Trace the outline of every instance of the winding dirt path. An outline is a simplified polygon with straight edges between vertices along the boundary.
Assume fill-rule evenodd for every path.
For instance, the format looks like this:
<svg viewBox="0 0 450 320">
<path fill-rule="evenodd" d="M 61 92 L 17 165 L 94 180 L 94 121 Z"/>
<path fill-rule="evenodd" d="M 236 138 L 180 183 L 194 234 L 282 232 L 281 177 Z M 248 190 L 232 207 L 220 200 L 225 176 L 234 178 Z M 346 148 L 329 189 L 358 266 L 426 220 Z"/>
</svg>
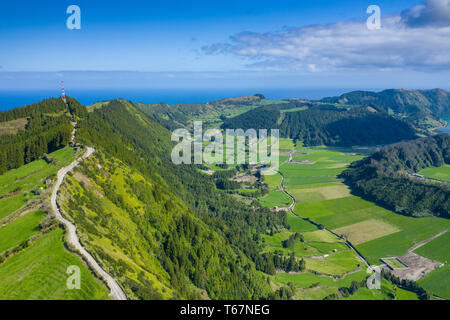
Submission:
<svg viewBox="0 0 450 320">
<path fill-rule="evenodd" d="M 51 205 L 57 219 L 66 226 L 67 234 L 67 242 L 79 251 L 88 263 L 90 267 L 103 277 L 110 290 L 110 295 L 116 300 L 127 300 L 125 293 L 113 277 L 108 274 L 97 262 L 92 256 L 81 244 L 77 235 L 75 226 L 69 221 L 64 218 L 61 213 L 57 201 L 58 192 L 67 173 L 74 169 L 81 162 L 93 154 L 95 149 L 88 146 L 86 152 L 78 159 L 73 162 L 69 165 L 60 169 L 57 175 L 57 180 L 51 196 Z"/>
</svg>

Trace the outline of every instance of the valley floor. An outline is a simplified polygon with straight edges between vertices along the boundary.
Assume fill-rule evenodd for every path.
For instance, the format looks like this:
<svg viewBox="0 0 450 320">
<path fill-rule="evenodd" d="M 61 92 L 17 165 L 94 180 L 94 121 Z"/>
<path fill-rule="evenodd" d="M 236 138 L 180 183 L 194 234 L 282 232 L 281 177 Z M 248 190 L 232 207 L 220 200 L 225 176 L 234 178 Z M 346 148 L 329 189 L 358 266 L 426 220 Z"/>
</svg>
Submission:
<svg viewBox="0 0 450 320">
<path fill-rule="evenodd" d="M 281 152 L 287 160 L 281 165 L 280 170 L 284 177 L 284 184 L 287 192 L 295 198 L 295 213 L 320 225 L 347 240 L 374 266 L 384 264 L 380 259 L 388 257 L 397 257 L 408 262 L 406 272 L 400 273 L 421 279 L 418 283 L 431 293 L 444 298 L 450 298 L 450 275 L 447 263 L 450 253 L 447 240 L 450 224 L 448 220 L 434 217 L 424 218 L 415 218 L 399 215 L 353 195 L 337 176 L 352 162 L 364 158 L 363 154 L 350 149 L 308 148 L 294 145 L 284 138 Z M 292 283 L 298 289 L 296 299 L 321 299 L 332 294 L 338 294 L 339 287 L 348 287 L 352 281 L 362 281 L 368 276 L 364 263 L 343 241 L 288 212 L 290 229 L 265 237 L 265 251 L 282 251 L 288 254 L 292 252 L 306 261 L 306 272 L 296 274 L 280 272 L 271 279 L 277 285 Z M 289 207 L 290 198 L 280 190 L 281 175 L 265 177 L 271 191 L 268 195 L 260 200 L 263 205 L 270 207 Z M 400 294 L 401 290 L 383 280 L 382 290 L 358 290 L 356 294 L 346 298 L 365 299 L 416 298 L 415 294 L 411 295 Z M 291 249 L 282 248 L 282 242 L 296 232 L 301 232 L 306 240 L 302 243 L 298 243 Z M 416 259 L 408 259 L 407 252 L 422 256 L 422 264 Z M 432 240 L 419 248 L 413 246 L 428 239 Z M 285 156 L 291 151 L 293 155 L 291 161 Z M 428 260 L 435 263 L 422 265 L 424 260 Z"/>
</svg>

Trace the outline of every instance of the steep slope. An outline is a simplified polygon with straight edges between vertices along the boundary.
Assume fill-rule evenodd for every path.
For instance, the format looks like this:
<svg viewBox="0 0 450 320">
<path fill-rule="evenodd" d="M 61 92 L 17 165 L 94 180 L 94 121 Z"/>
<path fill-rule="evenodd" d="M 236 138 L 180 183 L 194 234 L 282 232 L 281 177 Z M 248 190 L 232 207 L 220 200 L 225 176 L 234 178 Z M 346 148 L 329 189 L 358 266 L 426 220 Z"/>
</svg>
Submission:
<svg viewBox="0 0 450 320">
<path fill-rule="evenodd" d="M 437 123 L 429 120 L 437 120 L 440 116 L 450 115 L 450 93 L 442 89 L 426 90 L 408 90 L 402 89 L 398 90 L 390 89 L 378 93 L 366 91 L 356 91 L 344 94 L 339 97 L 331 97 L 320 100 L 326 103 L 335 103 L 353 105 L 363 105 L 374 104 L 383 108 L 388 112 L 403 116 L 408 119 L 419 127 L 425 129 L 430 128 Z"/>
<path fill-rule="evenodd" d="M 130 297 L 143 299 L 166 298 L 203 298 L 257 299 L 266 297 L 272 292 L 264 277 L 256 271 L 254 261 L 260 259 L 259 234 L 286 224 L 285 213 L 273 213 L 266 209 L 248 207 L 235 201 L 227 195 L 216 190 L 212 178 L 200 173 L 194 166 L 176 166 L 170 161 L 171 148 L 170 133 L 154 120 L 143 114 L 131 103 L 122 100 L 111 102 L 92 112 L 84 119 L 79 121 L 78 136 L 81 142 L 95 147 L 98 151 L 66 182 L 63 208 L 67 215 L 82 231 L 81 239 L 83 243 L 109 273 L 114 275 Z"/>
<path fill-rule="evenodd" d="M 407 215 L 418 216 L 434 215 L 446 217 L 450 217 L 450 185 L 443 183 L 427 181 L 417 177 L 412 174 L 425 168 L 439 166 L 450 163 L 450 135 L 442 134 L 434 136 L 396 144 L 384 148 L 367 158 L 352 164 L 349 169 L 343 172 L 342 176 L 351 187 L 353 191 L 372 201 L 382 204 L 393 210 Z"/>
</svg>

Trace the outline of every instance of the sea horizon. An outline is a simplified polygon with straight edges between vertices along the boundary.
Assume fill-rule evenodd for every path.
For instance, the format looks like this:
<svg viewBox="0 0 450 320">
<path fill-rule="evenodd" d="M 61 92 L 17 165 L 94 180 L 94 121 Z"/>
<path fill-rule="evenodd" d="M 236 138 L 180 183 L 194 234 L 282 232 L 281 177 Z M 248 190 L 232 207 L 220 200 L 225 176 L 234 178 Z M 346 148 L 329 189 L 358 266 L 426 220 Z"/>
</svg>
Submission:
<svg viewBox="0 0 450 320">
<path fill-rule="evenodd" d="M 215 90 L 209 89 L 90 89 L 66 90 L 66 95 L 75 98 L 82 104 L 86 106 L 101 101 L 123 98 L 122 99 L 148 104 L 155 103 L 166 103 L 170 105 L 180 103 L 204 103 L 221 99 L 256 94 L 263 94 L 267 98 L 271 100 L 277 100 L 295 98 L 301 98 L 313 100 L 317 100 L 331 96 L 337 96 L 357 89 L 339 89 L 335 88 L 319 89 L 307 89 L 303 88 L 295 89 L 242 89 L 219 89 Z M 0 111 L 4 111 L 28 105 L 53 97 L 58 97 L 62 94 L 59 89 L 46 89 L 44 90 L 0 90 Z M 375 89 L 366 89 L 369 90 L 377 90 Z"/>
</svg>

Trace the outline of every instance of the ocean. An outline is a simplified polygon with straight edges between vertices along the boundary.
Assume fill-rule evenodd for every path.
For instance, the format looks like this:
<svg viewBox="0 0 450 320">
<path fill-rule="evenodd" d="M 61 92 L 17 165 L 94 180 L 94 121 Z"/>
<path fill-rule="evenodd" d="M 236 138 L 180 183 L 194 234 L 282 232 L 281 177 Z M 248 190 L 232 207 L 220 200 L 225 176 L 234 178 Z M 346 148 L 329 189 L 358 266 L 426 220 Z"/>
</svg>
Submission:
<svg viewBox="0 0 450 320">
<path fill-rule="evenodd" d="M 447 126 L 438 130 L 440 132 L 441 132 L 445 133 L 450 134 L 450 116 L 446 116 L 441 118 L 446 121 L 447 121 Z"/>
<path fill-rule="evenodd" d="M 225 98 L 249 95 L 259 93 L 264 94 L 267 98 L 272 99 L 302 98 L 309 99 L 320 99 L 324 97 L 340 95 L 351 90 L 341 89 L 238 89 L 219 89 L 215 90 L 207 89 L 203 90 L 199 89 L 190 90 L 184 89 L 138 89 L 110 89 L 88 90 L 71 90 L 69 89 L 65 91 L 67 95 L 76 99 L 84 105 L 89 105 L 101 101 L 121 98 L 136 102 L 141 102 L 146 104 L 164 102 L 169 104 L 184 103 L 204 103 Z M 0 111 L 3 111 L 31 104 L 45 99 L 51 97 L 60 97 L 60 90 L 5 91 L 7 90 L 0 90 Z"/>
</svg>

